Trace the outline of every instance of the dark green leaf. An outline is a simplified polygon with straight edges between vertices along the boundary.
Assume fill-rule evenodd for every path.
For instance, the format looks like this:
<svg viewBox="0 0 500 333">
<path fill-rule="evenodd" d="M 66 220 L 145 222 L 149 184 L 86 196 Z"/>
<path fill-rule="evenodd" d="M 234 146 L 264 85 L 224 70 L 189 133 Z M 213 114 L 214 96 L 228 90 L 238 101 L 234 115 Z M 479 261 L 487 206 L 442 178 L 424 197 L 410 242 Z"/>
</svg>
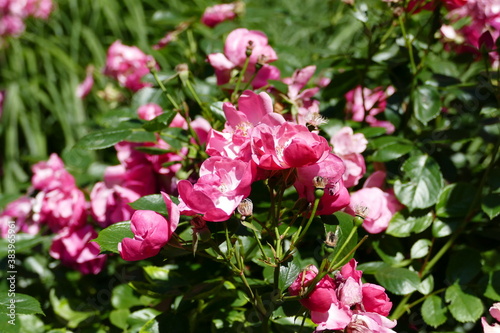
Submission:
<svg viewBox="0 0 500 333">
<path fill-rule="evenodd" d="M 433 295 L 428 297 L 427 297 L 422 305 L 422 311 L 421 309 L 422 316 L 425 322 L 429 325 L 435 328 L 445 323 L 447 319 L 446 315 L 447 309 L 440 296 Z"/>
<path fill-rule="evenodd" d="M 79 140 L 75 146 L 75 148 L 89 149 L 91 150 L 102 149 L 110 147 L 120 142 L 125 140 L 133 132 L 129 129 L 108 129 L 90 133 Z"/>
<path fill-rule="evenodd" d="M 99 244 L 101 253 L 105 253 L 110 252 L 119 254 L 118 248 L 118 244 L 125 238 L 134 238 L 134 235 L 130 228 L 130 221 L 126 221 L 113 224 L 110 226 L 100 231 L 97 238 L 93 240 Z"/>
<path fill-rule="evenodd" d="M 385 162 L 396 159 L 410 152 L 414 149 L 414 143 L 408 140 L 396 137 L 384 136 L 384 137 L 373 140 L 372 144 L 378 148 L 372 156 L 372 160 L 379 162 Z"/>
<path fill-rule="evenodd" d="M 418 287 L 420 283 L 420 280 L 417 273 L 404 268 L 384 267 L 375 273 L 375 277 L 378 282 L 390 292 L 399 295 L 405 295 L 414 292 Z"/>
<path fill-rule="evenodd" d="M 280 266 L 280 271 L 278 287 L 283 291 L 290 286 L 297 277 L 299 274 L 301 268 L 292 261 L 289 261 L 286 266 L 284 265 Z"/>
<path fill-rule="evenodd" d="M 437 117 L 441 111 L 441 105 L 439 93 L 436 87 L 430 86 L 419 86 L 414 90 L 413 99 L 413 105 L 416 118 L 425 125 L 431 120 Z"/>
<path fill-rule="evenodd" d="M 452 253 L 451 257 L 448 262 L 446 273 L 447 279 L 450 283 L 457 283 L 461 285 L 465 285 L 469 283 L 481 270 L 482 265 L 481 262 L 481 257 L 480 252 L 472 248 L 467 248 L 465 249 L 459 250 Z"/>
<path fill-rule="evenodd" d="M 131 135 L 127 137 L 127 141 L 132 142 L 140 142 L 138 143 L 145 142 L 155 142 L 157 139 L 154 133 L 141 130 L 137 130 L 139 131 L 133 131 Z M 137 146 L 136 149 L 138 148 Z"/>
<path fill-rule="evenodd" d="M 475 188 L 471 184 L 465 183 L 458 183 L 454 184 L 451 184 L 445 187 L 440 193 L 436 207 L 436 215 L 440 217 L 458 217 L 465 216 L 469 210 L 475 195 Z"/>
<path fill-rule="evenodd" d="M 169 127 L 172 121 L 177 114 L 177 112 L 170 110 L 168 110 L 151 120 L 143 124 L 143 128 L 147 131 L 152 132 L 156 132 Z"/>
<path fill-rule="evenodd" d="M 474 322 L 478 320 L 481 316 L 484 310 L 483 304 L 479 298 L 470 294 L 465 293 L 460 286 L 455 284 L 447 288 L 445 295 L 446 302 L 450 303 L 448 306 L 449 309 L 454 318 L 460 322 Z"/>
<path fill-rule="evenodd" d="M 268 83 L 275 88 L 280 92 L 284 93 L 285 95 L 288 91 L 288 85 L 287 85 L 281 81 L 275 80 L 268 80 Z"/>
<path fill-rule="evenodd" d="M 210 105 L 210 111 L 211 109 L 213 116 L 214 114 L 214 118 L 222 122 L 225 122 L 226 120 L 225 115 L 223 109 L 223 102 L 216 102 Z"/>
<path fill-rule="evenodd" d="M 160 107 L 165 108 L 169 105 L 164 94 L 161 89 L 149 87 L 145 87 L 136 92 L 133 96 L 131 104 L 131 109 L 137 110 L 141 106 L 146 104 L 153 103 L 158 104 Z"/>
<path fill-rule="evenodd" d="M 19 314 L 44 314 L 41 308 L 40 303 L 36 299 L 31 296 L 20 293 L 14 292 L 6 292 L 4 293 L 0 293 L 0 314 L 10 314 L 12 309 L 14 309 L 14 313 Z M 16 284 L 15 280 L 9 280 L 10 277 L 14 276 L 15 279 L 16 277 L 15 275 L 11 275 L 7 273 L 6 280 L 8 282 L 7 287 L 14 281 L 13 283 Z"/>
<path fill-rule="evenodd" d="M 500 193 L 493 193 L 486 196 L 482 199 L 482 203 L 481 206 L 483 211 L 488 215 L 491 220 L 500 214 Z"/>
<path fill-rule="evenodd" d="M 458 226 L 459 222 L 455 220 L 444 220 L 436 219 L 433 224 L 432 229 L 432 233 L 434 237 L 439 238 L 449 236 Z"/>
<path fill-rule="evenodd" d="M 395 180 L 394 189 L 396 195 L 400 202 L 407 206 L 411 211 L 418 208 L 426 208 L 431 206 L 436 203 L 443 184 L 443 178 L 440 171 L 439 165 L 428 155 L 413 156 L 405 162 L 402 167 L 406 181 Z"/>
<path fill-rule="evenodd" d="M 386 233 L 395 237 L 408 237 L 412 232 L 417 234 L 423 231 L 429 227 L 432 223 L 433 219 L 433 215 L 431 212 L 419 211 L 414 211 L 411 215 L 407 210 L 403 210 L 396 213 L 392 218 L 386 231 Z"/>
<path fill-rule="evenodd" d="M 180 150 L 182 148 L 183 144 L 183 143 L 187 143 L 189 141 L 187 136 L 185 132 L 186 131 L 181 128 L 170 128 L 163 130 L 161 133 L 161 138 L 169 144 L 172 148 L 176 150 Z"/>
<path fill-rule="evenodd" d="M 151 210 L 156 212 L 160 214 L 167 215 L 166 205 L 163 198 L 161 194 L 153 194 L 142 197 L 135 201 L 129 204 L 133 209 L 140 210 Z"/>
<path fill-rule="evenodd" d="M 382 127 L 364 127 L 366 128 L 362 128 L 356 131 L 356 133 L 361 133 L 367 138 L 371 138 L 376 137 L 382 135 L 386 133 L 387 129 Z"/>
</svg>

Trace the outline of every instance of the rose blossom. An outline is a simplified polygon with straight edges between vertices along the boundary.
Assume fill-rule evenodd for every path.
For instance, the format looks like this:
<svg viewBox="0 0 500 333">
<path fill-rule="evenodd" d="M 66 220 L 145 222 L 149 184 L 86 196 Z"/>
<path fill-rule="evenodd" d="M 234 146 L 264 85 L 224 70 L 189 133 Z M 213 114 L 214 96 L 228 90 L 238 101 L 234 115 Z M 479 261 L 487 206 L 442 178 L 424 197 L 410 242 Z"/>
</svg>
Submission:
<svg viewBox="0 0 500 333">
<path fill-rule="evenodd" d="M 40 227 L 38 221 L 34 221 L 32 217 L 33 211 L 34 199 L 26 196 L 23 196 L 9 203 L 0 214 L 0 236 L 3 238 L 7 238 L 10 224 L 14 223 L 16 233 L 23 232 L 33 235 L 39 233 Z"/>
<path fill-rule="evenodd" d="M 346 207 L 345 211 L 353 216 L 357 214 L 359 209 L 367 208 L 364 220 L 362 225 L 368 232 L 373 234 L 382 232 L 387 228 L 394 213 L 400 210 L 402 206 L 391 191 L 384 191 L 378 187 L 370 187 L 376 185 L 380 186 L 380 180 L 385 178 L 385 173 L 382 171 L 375 171 L 366 181 L 362 189 L 355 192 L 351 193 L 351 201 L 348 207 Z"/>
<path fill-rule="evenodd" d="M 268 65 L 268 63 L 277 60 L 277 56 L 274 50 L 268 44 L 267 36 L 263 32 L 241 28 L 233 30 L 227 37 L 224 48 L 224 54 L 220 53 L 209 54 L 207 60 L 214 67 L 218 85 L 222 85 L 229 82 L 231 76 L 231 72 L 234 68 L 243 69 L 247 56 L 247 48 L 251 49 L 251 54 L 249 58 L 249 63 L 245 75 L 245 83 L 249 80 L 256 71 L 256 66 L 257 62 L 261 63 L 262 67 L 257 74 L 252 83 L 253 88 L 257 89 L 267 84 L 267 79 L 273 79 L 278 80 L 280 75 L 279 71 L 276 67 Z"/>
<path fill-rule="evenodd" d="M 385 127 L 388 134 L 393 133 L 395 129 L 394 125 L 388 121 L 380 120 L 376 119 L 375 116 L 384 112 L 387 104 L 387 98 L 394 93 L 394 89 L 391 85 L 384 91 L 382 87 L 378 87 L 372 90 L 368 88 L 359 85 L 345 94 L 346 102 L 346 114 L 353 120 L 359 122 L 364 121 L 373 127 Z"/>
<path fill-rule="evenodd" d="M 62 264 L 77 270 L 84 274 L 98 274 L 104 266 L 107 256 L 99 254 L 100 250 L 99 245 L 91 240 L 97 238 L 97 233 L 89 224 L 76 229 L 66 229 L 58 234 L 53 240 L 49 253 L 55 259 L 60 259 Z"/>
<path fill-rule="evenodd" d="M 56 189 L 62 190 L 67 189 L 71 189 L 75 187 L 75 181 L 73 176 L 67 172 L 62 161 L 57 154 L 54 153 L 50 155 L 49 160 L 39 162 L 32 166 L 33 175 L 31 179 L 31 182 L 34 188 L 38 190 L 49 191 Z"/>
<path fill-rule="evenodd" d="M 148 86 L 152 84 L 141 82 L 142 77 L 149 73 L 148 63 L 153 62 L 154 61 L 153 57 L 142 52 L 138 47 L 124 45 L 117 39 L 109 48 L 107 54 L 106 65 L 104 70 L 104 74 L 117 79 L 121 86 L 125 87 L 134 91 L 137 91 L 142 88 Z"/>
<path fill-rule="evenodd" d="M 485 317 L 481 317 L 481 321 L 484 333 L 499 333 L 500 331 L 500 324 L 498 323 L 494 323 L 493 325 L 489 325 Z M 495 303 L 490 307 L 489 311 L 491 315 L 496 321 L 500 322 L 500 303 Z"/>
<path fill-rule="evenodd" d="M 190 215 L 199 214 L 203 214 L 205 220 L 216 222 L 228 220 L 243 199 L 247 197 L 250 193 L 253 176 L 252 168 L 251 164 L 238 160 L 233 160 L 225 157 L 215 156 L 206 160 L 202 165 L 199 172 L 200 177 L 194 185 L 189 180 L 182 180 L 178 182 L 179 200 L 180 201 L 179 208 L 183 214 Z"/>
<path fill-rule="evenodd" d="M 202 16 L 201 21 L 205 25 L 210 27 L 214 27 L 220 23 L 229 20 L 233 20 L 236 16 L 236 10 L 240 4 L 235 2 L 236 3 L 219 4 L 206 8 Z"/>
<path fill-rule="evenodd" d="M 168 214 L 168 220 L 161 215 L 153 211 L 139 210 L 134 213 L 131 218 L 131 229 L 134 234 L 134 238 L 124 238 L 118 245 L 118 249 L 121 256 L 124 260 L 131 261 L 135 261 L 149 258 L 158 254 L 162 247 L 167 244 L 176 229 L 179 222 L 179 208 L 173 203 L 168 195 L 163 192 L 161 193 L 166 205 Z"/>
<path fill-rule="evenodd" d="M 348 191 L 343 184 L 342 176 L 346 170 L 341 158 L 331 153 L 321 162 L 308 166 L 297 168 L 297 175 L 294 185 L 299 196 L 305 198 L 312 203 L 315 199 L 314 193 L 316 189 L 313 183 L 313 179 L 318 176 L 323 178 L 325 185 L 325 191 L 320 200 L 316 214 L 319 215 L 329 215 L 343 208 L 349 204 L 350 199 Z"/>
</svg>

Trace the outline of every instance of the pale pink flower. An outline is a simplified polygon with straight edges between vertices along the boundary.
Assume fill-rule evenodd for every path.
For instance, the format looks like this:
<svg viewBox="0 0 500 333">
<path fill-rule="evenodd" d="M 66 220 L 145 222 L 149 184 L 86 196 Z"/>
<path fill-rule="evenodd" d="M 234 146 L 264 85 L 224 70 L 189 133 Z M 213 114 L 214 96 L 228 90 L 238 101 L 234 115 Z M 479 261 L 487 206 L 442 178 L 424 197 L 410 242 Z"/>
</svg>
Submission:
<svg viewBox="0 0 500 333">
<path fill-rule="evenodd" d="M 485 317 L 481 317 L 481 322 L 483 329 L 484 333 L 500 333 L 500 324 L 498 323 L 494 323 L 491 325 L 489 325 Z M 500 303 L 495 303 L 490 307 L 489 311 L 491 315 L 496 321 L 500 322 Z"/>
<path fill-rule="evenodd" d="M 142 105 L 137 109 L 137 113 L 140 119 L 147 120 L 147 121 L 151 120 L 160 115 L 163 113 L 163 109 L 158 104 L 154 103 L 147 103 L 149 104 Z"/>
<path fill-rule="evenodd" d="M 106 259 L 106 255 L 100 255 L 100 250 L 99 245 L 95 242 L 90 242 L 97 237 L 97 233 L 89 224 L 76 229 L 66 229 L 58 234 L 53 240 L 49 253 L 55 259 L 59 259 L 63 265 L 70 267 L 79 271 L 83 274 L 98 274 L 104 266 Z"/>
<path fill-rule="evenodd" d="M 364 152 L 367 146 L 368 142 L 363 134 L 361 133 L 354 134 L 353 129 L 349 127 L 344 127 L 334 134 L 330 141 L 333 146 L 333 150 L 335 154 L 340 155 L 346 155 L 354 153 L 360 153 Z"/>
<path fill-rule="evenodd" d="M 36 190 L 49 191 L 56 189 L 62 190 L 75 188 L 75 181 L 73 176 L 67 172 L 62 161 L 56 153 L 52 153 L 47 161 L 41 161 L 32 166 L 33 175 L 31 179 L 31 183 Z"/>
<path fill-rule="evenodd" d="M 27 0 L 25 10 L 28 15 L 38 18 L 43 19 L 48 19 L 49 16 L 53 9 L 53 4 L 52 0 Z"/>
<path fill-rule="evenodd" d="M 10 202 L 0 214 L 0 235 L 3 239 L 7 237 L 11 224 L 14 223 L 15 227 L 15 233 L 22 232 L 33 235 L 38 233 L 40 229 L 39 223 L 33 219 L 33 211 L 34 199 L 26 196 L 23 196 L 11 202 Z"/>
<path fill-rule="evenodd" d="M 134 213 L 131 218 L 131 229 L 134 234 L 134 238 L 124 238 L 118 245 L 118 249 L 122 258 L 128 261 L 134 261 L 146 259 L 154 256 L 158 254 L 163 246 L 165 246 L 171 238 L 178 225 L 180 215 L 178 207 L 172 201 L 168 195 L 162 192 L 162 195 L 166 205 L 168 214 L 168 220 L 161 215 L 153 211 L 139 210 Z"/>
<path fill-rule="evenodd" d="M 365 161 L 363 155 L 356 153 L 352 153 L 347 155 L 342 155 L 340 156 L 344 163 L 346 167 L 346 171 L 343 176 L 344 185 L 348 188 L 351 187 L 356 186 L 361 178 L 363 177 L 366 171 L 366 166 Z"/>
<path fill-rule="evenodd" d="M 204 24 L 210 27 L 214 27 L 220 23 L 229 20 L 233 20 L 236 16 L 237 3 L 229 3 L 227 4 L 219 4 L 206 8 L 202 16 L 201 21 Z"/>
<path fill-rule="evenodd" d="M 86 70 L 86 76 L 83 82 L 77 86 L 76 92 L 76 96 L 81 99 L 85 98 L 90 92 L 94 84 L 93 73 L 94 67 L 91 65 L 89 65 Z"/>
<path fill-rule="evenodd" d="M 0 17 L 0 36 L 12 36 L 17 37 L 23 33 L 25 29 L 25 25 L 23 20 L 21 17 L 13 15 L 5 15 Z"/>
<path fill-rule="evenodd" d="M 387 104 L 387 98 L 394 93 L 394 89 L 391 85 L 384 91 L 382 87 L 378 87 L 372 90 L 368 88 L 359 85 L 345 94 L 346 102 L 346 111 L 348 118 L 358 122 L 366 122 L 373 127 L 386 127 L 388 135 L 389 134 L 393 133 L 395 129 L 392 123 L 374 118 L 379 114 L 384 112 Z"/>
<path fill-rule="evenodd" d="M 117 40 L 109 48 L 107 54 L 106 65 L 104 70 L 104 74 L 117 79 L 121 86 L 122 86 L 135 91 L 147 86 L 151 86 L 152 85 L 141 81 L 144 76 L 149 73 L 148 63 L 154 62 L 153 57 L 144 53 L 138 48 L 134 46 L 128 46 L 121 43 L 121 41 Z"/>
<path fill-rule="evenodd" d="M 356 313 L 352 316 L 352 320 L 347 327 L 347 332 L 360 332 L 383 333 L 396 333 L 392 328 L 396 326 L 396 320 L 391 320 L 387 318 L 376 313 L 368 312 L 359 312 L 361 313 Z"/>
<path fill-rule="evenodd" d="M 384 191 L 378 187 L 370 187 L 373 186 L 379 186 L 383 185 L 383 179 L 385 179 L 385 172 L 381 171 L 377 171 L 371 176 L 366 181 L 363 188 L 351 194 L 351 202 L 345 211 L 353 216 L 363 207 L 367 207 L 366 216 L 362 225 L 369 233 L 379 233 L 383 231 L 387 228 L 394 213 L 400 210 L 402 206 L 391 191 Z"/>
<path fill-rule="evenodd" d="M 158 41 L 157 44 L 156 44 L 151 47 L 155 50 L 159 50 L 165 47 L 171 42 L 175 40 L 176 40 L 178 33 L 177 31 L 170 31 L 166 33 L 165 36 Z"/>
<path fill-rule="evenodd" d="M 206 160 L 202 165 L 200 169 L 200 177 L 194 185 L 189 180 L 182 180 L 178 182 L 179 200 L 180 201 L 179 208 L 183 214 L 188 215 L 202 214 L 205 220 L 216 222 L 228 220 L 240 203 L 245 198 L 250 194 L 253 173 L 251 164 L 238 160 L 233 160 L 225 157 L 215 156 Z"/>
</svg>

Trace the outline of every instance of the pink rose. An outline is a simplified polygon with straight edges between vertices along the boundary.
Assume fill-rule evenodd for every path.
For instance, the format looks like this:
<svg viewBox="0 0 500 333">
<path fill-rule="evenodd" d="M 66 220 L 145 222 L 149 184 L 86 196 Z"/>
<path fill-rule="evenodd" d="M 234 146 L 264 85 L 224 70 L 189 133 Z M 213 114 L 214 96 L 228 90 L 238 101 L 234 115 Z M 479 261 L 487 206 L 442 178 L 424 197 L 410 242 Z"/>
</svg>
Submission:
<svg viewBox="0 0 500 333">
<path fill-rule="evenodd" d="M 41 223 L 47 223 L 53 232 L 58 232 L 63 229 L 76 229 L 80 228 L 86 223 L 87 215 L 87 204 L 83 192 L 75 187 L 65 191 L 58 189 L 46 192 L 42 191 L 37 195 L 37 199 L 41 201 L 40 220 Z"/>
<path fill-rule="evenodd" d="M 388 316 L 392 307 L 392 303 L 389 299 L 386 293 L 384 288 L 378 285 L 367 283 L 362 284 L 362 294 L 363 302 L 364 309 L 368 312 L 374 312 L 379 314 L 383 316 Z"/>
<path fill-rule="evenodd" d="M 223 21 L 232 20 L 236 17 L 236 13 L 237 3 L 230 3 L 226 4 L 220 4 L 209 7 L 206 8 L 202 16 L 201 21 L 204 24 L 210 27 L 214 27 Z"/>
<path fill-rule="evenodd" d="M 146 86 L 152 86 L 148 83 L 141 82 L 142 77 L 149 73 L 148 63 L 154 61 L 153 57 L 145 54 L 138 48 L 134 46 L 123 45 L 118 39 L 110 46 L 108 50 L 104 74 L 114 78 L 119 82 L 121 86 L 125 87 L 134 91 L 137 91 Z"/>
<path fill-rule="evenodd" d="M 338 155 L 346 155 L 354 153 L 360 153 L 364 152 L 367 146 L 368 142 L 363 134 L 361 133 L 354 134 L 352 128 L 348 127 L 344 127 L 334 134 L 330 141 L 331 144 L 333 145 L 334 153 Z"/>
<path fill-rule="evenodd" d="M 325 192 L 320 201 L 318 206 L 317 215 L 329 215 L 343 208 L 349 204 L 350 199 L 349 194 L 343 184 L 342 177 L 345 171 L 345 166 L 341 159 L 330 152 L 323 161 L 307 166 L 297 168 L 297 176 L 294 185 L 299 196 L 305 198 L 310 202 L 314 202 L 315 198 L 314 193 L 316 189 L 312 180 L 317 176 L 323 177 L 325 183 Z"/>
<path fill-rule="evenodd" d="M 118 245 L 118 249 L 121 256 L 124 260 L 131 261 L 135 261 L 149 258 L 158 254 L 163 246 L 167 244 L 177 227 L 179 220 L 179 208 L 173 203 L 168 195 L 162 192 L 162 195 L 167 207 L 168 216 L 168 220 L 161 215 L 153 211 L 139 210 L 134 213 L 131 218 L 131 229 L 134 234 L 134 238 L 124 238 Z"/>
<path fill-rule="evenodd" d="M 343 176 L 344 185 L 348 188 L 357 185 L 359 181 L 364 175 L 366 171 L 366 166 L 365 161 L 363 155 L 356 153 L 345 155 L 340 156 L 346 166 L 346 170 Z"/>
<path fill-rule="evenodd" d="M 500 331 L 500 324 L 498 323 L 493 323 L 493 325 L 489 325 L 485 317 L 481 317 L 481 321 L 484 333 L 499 333 Z M 500 321 L 500 303 L 495 303 L 490 307 L 489 311 L 492 317 L 498 321 L 499 323 Z"/>
<path fill-rule="evenodd" d="M 137 109 L 137 113 L 140 119 L 146 120 L 149 121 L 162 114 L 163 112 L 162 108 L 157 104 L 153 103 L 147 103 L 149 104 L 142 105 Z"/>
<path fill-rule="evenodd" d="M 396 320 L 391 320 L 387 318 L 376 313 L 368 312 L 360 312 L 353 315 L 351 321 L 347 327 L 347 332 L 362 332 L 385 333 L 397 333 L 390 328 L 396 327 Z"/>
<path fill-rule="evenodd" d="M 8 236 L 10 225 L 14 224 L 16 233 L 23 232 L 33 235 L 39 233 L 40 227 L 38 221 L 34 221 L 32 216 L 33 212 L 34 199 L 26 196 L 23 196 L 9 203 L 0 214 L 0 237 L 5 238 Z"/>
<path fill-rule="evenodd" d="M 32 166 L 33 175 L 31 181 L 34 188 L 38 190 L 49 191 L 56 189 L 62 190 L 67 189 L 65 190 L 71 189 L 76 186 L 75 183 L 74 177 L 65 170 L 63 162 L 56 153 L 50 155 L 49 160 L 39 162 Z"/>
<path fill-rule="evenodd" d="M 187 180 L 182 180 L 178 182 L 179 199 L 180 201 L 179 208 L 183 214 L 190 215 L 199 214 L 203 214 L 205 220 L 215 222 L 224 221 L 230 218 L 233 213 L 242 200 L 250 194 L 253 173 L 251 164 L 240 161 L 218 156 L 214 156 L 206 160 L 202 165 L 200 169 L 200 177 L 194 185 Z"/>
<path fill-rule="evenodd" d="M 251 141 L 252 157 L 255 163 L 261 168 L 268 170 L 277 170 L 310 165 L 323 161 L 329 154 L 330 148 L 325 138 L 309 131 L 306 126 L 286 122 L 276 126 L 270 126 L 266 124 L 260 124 L 253 129 Z"/>
<path fill-rule="evenodd" d="M 100 249 L 98 244 L 90 240 L 97 238 L 97 233 L 89 224 L 76 229 L 66 229 L 57 235 L 53 240 L 49 253 L 55 259 L 59 259 L 63 265 L 70 267 L 79 271 L 84 274 L 98 274 L 102 269 L 106 260 L 106 255 L 100 255 Z"/>
</svg>

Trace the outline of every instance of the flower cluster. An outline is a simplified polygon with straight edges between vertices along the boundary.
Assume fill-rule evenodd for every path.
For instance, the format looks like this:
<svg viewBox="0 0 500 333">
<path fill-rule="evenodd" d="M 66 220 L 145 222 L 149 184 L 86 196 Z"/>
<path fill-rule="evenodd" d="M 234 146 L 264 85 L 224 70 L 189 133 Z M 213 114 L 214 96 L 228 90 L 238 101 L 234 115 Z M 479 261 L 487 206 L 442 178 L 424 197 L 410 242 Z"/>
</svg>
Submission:
<svg viewBox="0 0 500 333">
<path fill-rule="evenodd" d="M 356 270 L 357 262 L 353 259 L 339 270 L 333 278 L 326 274 L 306 296 L 306 294 L 318 272 L 316 266 L 310 266 L 301 272 L 289 288 L 290 295 L 301 295 L 300 303 L 311 312 L 311 320 L 318 325 L 315 331 L 332 330 L 342 330 L 347 329 L 348 332 L 395 332 L 391 329 L 396 325 L 396 321 L 392 321 L 387 318 L 391 309 L 392 305 L 382 286 L 361 282 L 362 271 Z"/>
<path fill-rule="evenodd" d="M 52 0 L 5 0 L 0 3 L 0 40 L 7 36 L 11 36 L 18 37 L 25 29 L 25 25 L 24 20 L 29 17 L 33 17 L 47 20 L 53 9 L 53 4 Z"/>
</svg>

